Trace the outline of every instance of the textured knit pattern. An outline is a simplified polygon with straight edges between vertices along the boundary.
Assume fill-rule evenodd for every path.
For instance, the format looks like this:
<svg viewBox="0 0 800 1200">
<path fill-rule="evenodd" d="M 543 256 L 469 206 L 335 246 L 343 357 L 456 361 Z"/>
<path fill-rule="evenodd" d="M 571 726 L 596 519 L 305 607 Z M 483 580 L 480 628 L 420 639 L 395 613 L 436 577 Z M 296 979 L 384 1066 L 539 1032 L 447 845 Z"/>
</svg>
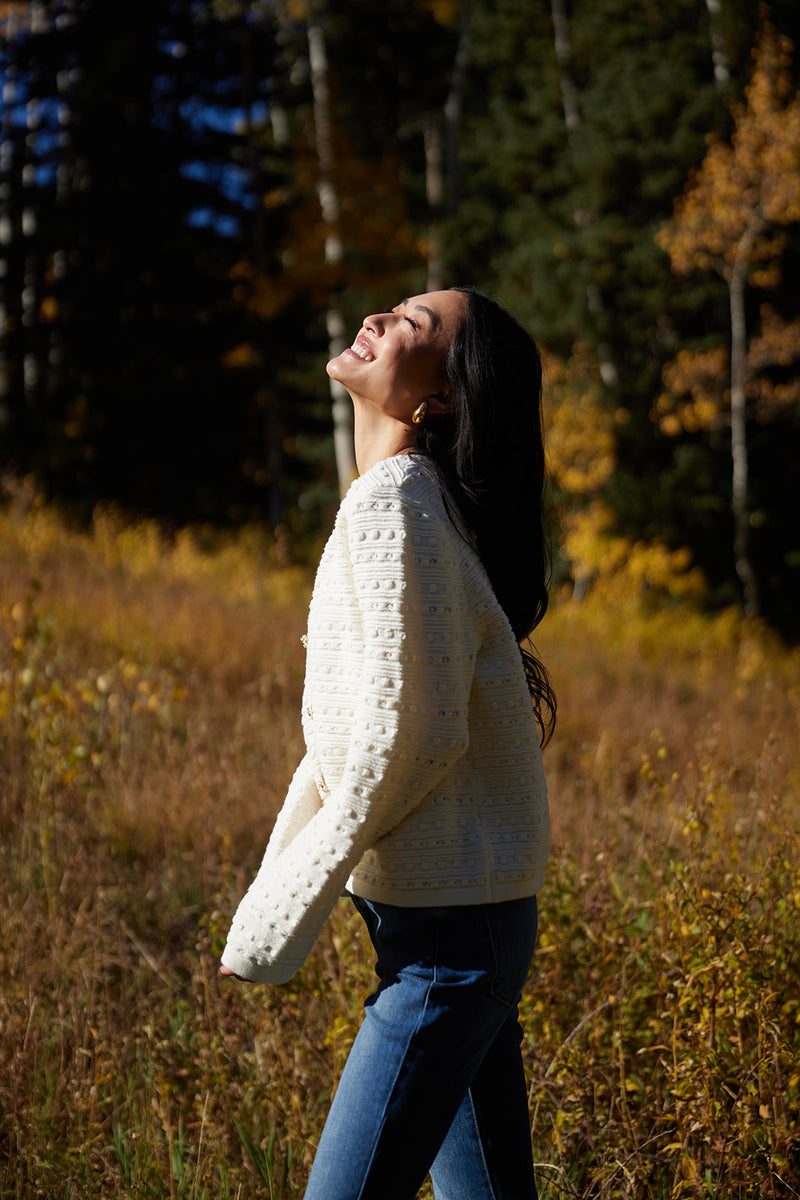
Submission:
<svg viewBox="0 0 800 1200">
<path fill-rule="evenodd" d="M 303 962 L 335 902 L 345 888 L 370 900 L 409 906 L 490 903 L 535 894 L 542 885 L 549 840 L 547 797 L 537 730 L 516 640 L 472 545 L 455 524 L 432 465 L 419 455 L 404 455 L 381 462 L 353 483 L 342 503 L 318 570 L 309 613 L 303 723 L 307 752 L 293 778 L 257 876 L 236 912 L 222 961 L 237 974 L 258 981 L 285 982 Z"/>
</svg>

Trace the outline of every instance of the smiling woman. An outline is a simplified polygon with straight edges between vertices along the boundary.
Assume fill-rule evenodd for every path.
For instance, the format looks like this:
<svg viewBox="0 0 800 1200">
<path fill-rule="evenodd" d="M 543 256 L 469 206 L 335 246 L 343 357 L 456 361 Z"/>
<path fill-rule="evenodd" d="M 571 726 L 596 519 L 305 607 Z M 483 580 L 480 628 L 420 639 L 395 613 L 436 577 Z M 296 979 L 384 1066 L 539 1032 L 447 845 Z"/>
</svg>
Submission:
<svg viewBox="0 0 800 1200">
<path fill-rule="evenodd" d="M 455 290 L 432 293 L 406 300 L 389 312 L 367 316 L 353 344 L 327 365 L 328 374 L 342 383 L 354 400 L 357 436 L 356 443 L 357 464 L 361 474 L 369 467 L 364 452 L 371 458 L 373 438 L 376 442 L 375 451 L 385 457 L 408 450 L 413 444 L 413 414 L 423 401 L 431 418 L 447 411 L 444 368 L 446 358 L 453 341 L 465 318 L 466 302 L 463 294 Z M 398 427 L 386 424 L 386 418 Z"/>
<path fill-rule="evenodd" d="M 546 560 L 542 522 L 543 454 L 540 411 L 541 367 L 535 343 L 502 308 L 472 290 L 454 289 L 406 299 L 390 311 L 366 317 L 351 346 L 327 365 L 353 398 L 359 475 L 343 501 L 320 563 L 309 613 L 303 719 L 306 749 L 272 833 L 258 874 L 235 914 L 222 962 L 222 973 L 249 980 L 284 982 L 301 966 L 338 897 L 346 890 L 364 920 L 376 951 L 379 986 L 366 1003 L 365 1015 L 335 1096 L 309 1179 L 305 1200 L 412 1200 L 430 1171 L 437 1200 L 529 1200 L 536 1196 L 517 1006 L 533 953 L 537 928 L 537 902 L 548 854 L 548 809 L 539 738 L 552 728 L 555 702 L 542 664 L 522 644 L 547 609 Z"/>
</svg>

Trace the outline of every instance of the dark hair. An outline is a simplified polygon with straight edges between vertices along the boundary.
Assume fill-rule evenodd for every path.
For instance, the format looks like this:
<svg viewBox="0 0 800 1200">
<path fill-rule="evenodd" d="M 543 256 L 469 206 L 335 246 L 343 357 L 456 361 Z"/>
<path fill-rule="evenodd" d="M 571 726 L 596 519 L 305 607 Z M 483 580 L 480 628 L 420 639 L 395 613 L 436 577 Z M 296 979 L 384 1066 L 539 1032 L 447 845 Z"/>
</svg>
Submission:
<svg viewBox="0 0 800 1200">
<path fill-rule="evenodd" d="M 543 744 L 549 740 L 555 724 L 556 702 L 546 669 L 526 642 L 546 612 L 548 601 L 549 555 L 543 515 L 545 464 L 541 414 L 542 364 L 536 343 L 518 322 L 494 301 L 471 288 L 456 288 L 467 297 L 466 319 L 452 343 L 445 365 L 446 388 L 455 405 L 452 414 L 436 417 L 418 428 L 415 447 L 437 463 L 464 521 L 476 537 L 478 551 L 497 598 L 520 645 L 521 652 Z"/>
</svg>

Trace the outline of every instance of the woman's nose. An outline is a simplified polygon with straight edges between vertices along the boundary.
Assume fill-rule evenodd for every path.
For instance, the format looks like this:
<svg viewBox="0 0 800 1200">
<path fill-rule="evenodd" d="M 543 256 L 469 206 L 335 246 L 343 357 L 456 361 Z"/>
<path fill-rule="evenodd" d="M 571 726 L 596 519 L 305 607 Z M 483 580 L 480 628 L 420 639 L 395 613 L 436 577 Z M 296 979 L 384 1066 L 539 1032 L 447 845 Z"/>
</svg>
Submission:
<svg viewBox="0 0 800 1200">
<path fill-rule="evenodd" d="M 387 327 L 387 322 L 392 319 L 394 315 L 390 312 L 371 314 L 363 318 L 363 327 L 367 330 L 379 336 L 383 334 Z"/>
</svg>

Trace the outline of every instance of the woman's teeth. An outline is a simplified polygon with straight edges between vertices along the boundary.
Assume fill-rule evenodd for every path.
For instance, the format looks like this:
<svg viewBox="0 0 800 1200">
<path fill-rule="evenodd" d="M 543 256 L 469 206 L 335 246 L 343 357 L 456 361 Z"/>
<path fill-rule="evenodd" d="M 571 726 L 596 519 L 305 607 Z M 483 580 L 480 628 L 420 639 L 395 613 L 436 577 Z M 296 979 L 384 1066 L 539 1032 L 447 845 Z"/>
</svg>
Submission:
<svg viewBox="0 0 800 1200">
<path fill-rule="evenodd" d="M 352 352 L 358 356 L 361 360 L 366 362 L 373 361 L 374 356 L 369 348 L 365 343 L 361 342 L 357 339 L 350 348 Z"/>
</svg>

